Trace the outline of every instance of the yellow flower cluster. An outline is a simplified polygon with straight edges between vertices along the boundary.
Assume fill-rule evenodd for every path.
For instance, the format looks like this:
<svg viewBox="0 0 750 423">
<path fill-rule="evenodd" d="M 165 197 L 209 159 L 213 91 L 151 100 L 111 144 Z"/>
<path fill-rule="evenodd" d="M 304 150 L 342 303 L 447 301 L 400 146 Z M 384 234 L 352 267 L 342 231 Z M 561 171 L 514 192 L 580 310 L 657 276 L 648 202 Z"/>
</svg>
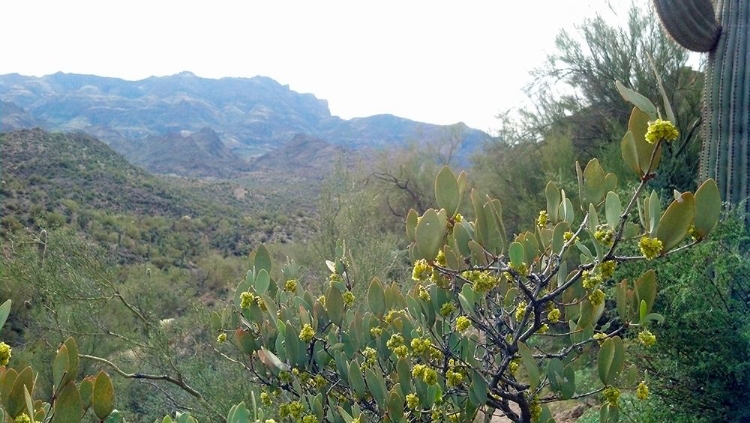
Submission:
<svg viewBox="0 0 750 423">
<path fill-rule="evenodd" d="M 608 279 L 614 276 L 614 272 L 616 267 L 616 262 L 612 260 L 603 262 L 599 266 L 599 271 L 603 279 Z"/>
<path fill-rule="evenodd" d="M 423 286 L 419 286 L 418 294 L 419 298 L 423 300 L 424 301 L 430 301 L 431 298 L 429 292 Z"/>
<path fill-rule="evenodd" d="M 638 334 L 638 341 L 643 345 L 647 347 L 649 347 L 655 344 L 656 342 L 656 336 L 653 334 L 648 330 L 644 330 Z"/>
<path fill-rule="evenodd" d="M 220 333 L 217 338 L 217 341 L 218 343 L 222 343 L 226 342 L 227 338 L 227 337 L 226 333 Z"/>
<path fill-rule="evenodd" d="M 12 355 L 12 351 L 10 347 L 10 346 L 3 342 L 0 342 L 0 366 L 4 366 L 7 365 Z"/>
<path fill-rule="evenodd" d="M 255 297 L 253 293 L 249 292 L 243 292 L 240 294 L 240 298 L 241 302 L 240 306 L 242 309 L 246 309 L 250 307 L 251 303 L 255 301 Z"/>
<path fill-rule="evenodd" d="M 594 238 L 601 244 L 608 247 L 612 245 L 614 240 L 614 231 L 610 229 L 606 228 L 602 228 L 596 230 L 594 234 Z"/>
<path fill-rule="evenodd" d="M 432 345 L 430 339 L 426 338 L 414 338 L 411 342 L 411 347 L 413 351 L 417 354 L 421 354 L 427 351 Z"/>
<path fill-rule="evenodd" d="M 311 342 L 315 335 L 315 331 L 310 324 L 305 324 L 300 332 L 299 337 L 300 340 L 304 342 Z"/>
<path fill-rule="evenodd" d="M 393 334 L 386 343 L 386 345 L 389 349 L 393 350 L 399 346 L 403 346 L 405 341 L 403 335 L 399 334 Z"/>
<path fill-rule="evenodd" d="M 297 280 L 295 279 L 291 279 L 285 282 L 284 290 L 291 293 L 296 292 L 297 286 Z"/>
<path fill-rule="evenodd" d="M 31 423 L 31 419 L 25 412 L 19 415 L 14 419 L 14 423 Z"/>
<path fill-rule="evenodd" d="M 547 226 L 548 221 L 548 216 L 547 211 L 543 210 L 539 212 L 539 215 L 536 222 L 538 227 L 542 228 Z"/>
<path fill-rule="evenodd" d="M 373 365 L 375 364 L 377 359 L 377 355 L 376 350 L 370 347 L 366 347 L 363 351 L 362 353 L 365 359 L 365 363 L 368 365 Z"/>
<path fill-rule="evenodd" d="M 419 399 L 417 395 L 413 393 L 407 394 L 406 401 L 408 408 L 409 408 L 413 410 L 416 410 L 420 403 Z"/>
<path fill-rule="evenodd" d="M 605 402 L 609 403 L 611 406 L 618 407 L 619 404 L 620 392 L 617 388 L 610 386 L 603 391 L 603 395 Z"/>
<path fill-rule="evenodd" d="M 524 318 L 526 311 L 527 304 L 525 301 L 521 301 L 518 305 L 516 309 L 515 314 L 516 321 L 520 321 Z"/>
<path fill-rule="evenodd" d="M 662 140 L 671 141 L 675 140 L 679 137 L 679 132 L 674 125 L 670 121 L 666 121 L 659 119 L 655 119 L 657 120 L 649 122 L 648 129 L 645 136 L 646 141 L 652 144 L 656 143 Z"/>
<path fill-rule="evenodd" d="M 446 383 L 448 387 L 455 387 L 460 385 L 463 381 L 463 374 L 460 373 L 449 369 L 446 373 Z"/>
<path fill-rule="evenodd" d="M 588 297 L 589 300 L 593 306 L 597 306 L 601 305 L 604 301 L 605 300 L 605 296 L 604 292 L 600 289 L 596 289 L 595 291 L 591 293 Z"/>
<path fill-rule="evenodd" d="M 356 298 L 354 294 L 350 291 L 347 291 L 342 295 L 344 303 L 348 306 L 351 306 L 354 302 Z"/>
<path fill-rule="evenodd" d="M 439 250 L 439 251 L 435 259 L 435 261 L 438 265 L 442 266 L 446 266 L 447 262 L 446 261 L 446 257 L 443 250 Z"/>
<path fill-rule="evenodd" d="M 379 337 L 382 333 L 382 328 L 380 327 L 375 327 L 370 329 L 371 336 L 375 337 Z"/>
<path fill-rule="evenodd" d="M 547 318 L 549 322 L 554 324 L 558 322 L 561 316 L 561 312 L 559 309 L 555 308 L 548 313 Z"/>
<path fill-rule="evenodd" d="M 570 231 L 566 231 L 563 235 L 563 238 L 565 242 L 569 242 L 573 239 L 575 235 L 574 232 Z M 577 236 L 576 239 L 577 241 Z"/>
<path fill-rule="evenodd" d="M 603 280 L 601 273 L 597 273 L 588 271 L 582 271 L 582 284 L 584 288 L 588 289 L 592 289 L 598 286 Z"/>
<path fill-rule="evenodd" d="M 412 279 L 416 281 L 425 281 L 431 277 L 432 273 L 432 266 L 423 259 L 415 261 L 412 274 Z"/>
<path fill-rule="evenodd" d="M 497 285 L 498 279 L 491 274 L 490 272 L 486 271 L 466 271 L 462 273 L 462 277 L 469 281 L 473 284 L 473 288 L 475 292 L 480 293 L 484 293 L 489 291 Z"/>
<path fill-rule="evenodd" d="M 435 369 L 425 366 L 426 365 L 416 364 L 412 372 L 412 376 L 420 379 L 429 385 L 433 385 L 437 383 L 437 373 Z"/>
<path fill-rule="evenodd" d="M 640 239 L 639 246 L 641 252 L 647 260 L 651 260 L 657 257 L 661 254 L 663 249 L 663 245 L 662 241 L 656 238 L 652 238 L 647 236 L 645 236 Z"/>
<path fill-rule="evenodd" d="M 443 303 L 441 307 L 439 312 L 441 316 L 446 317 L 448 316 L 455 311 L 456 311 L 456 308 L 454 304 L 450 302 L 445 302 L 447 303 Z"/>
<path fill-rule="evenodd" d="M 471 327 L 471 321 L 468 317 L 464 316 L 459 316 L 456 320 L 456 329 L 458 332 L 462 332 L 466 330 L 470 327 Z"/>
<path fill-rule="evenodd" d="M 636 390 L 636 398 L 640 400 L 646 400 L 648 397 L 649 393 L 649 389 L 645 382 L 641 381 L 643 382 L 640 382 Z"/>
<path fill-rule="evenodd" d="M 272 401 L 268 393 L 266 392 L 262 392 L 260 395 L 261 403 L 267 406 L 270 406 Z"/>
</svg>

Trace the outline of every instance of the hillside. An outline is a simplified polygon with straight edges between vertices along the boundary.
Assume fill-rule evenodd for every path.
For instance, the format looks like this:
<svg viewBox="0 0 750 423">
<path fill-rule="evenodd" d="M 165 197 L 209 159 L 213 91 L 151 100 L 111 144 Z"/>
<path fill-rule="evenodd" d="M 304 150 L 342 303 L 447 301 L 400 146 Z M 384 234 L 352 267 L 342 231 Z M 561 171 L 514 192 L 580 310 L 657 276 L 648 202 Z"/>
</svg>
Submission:
<svg viewBox="0 0 750 423">
<path fill-rule="evenodd" d="M 303 239 L 309 231 L 307 218 L 291 219 L 287 217 L 292 211 L 309 210 L 309 198 L 291 200 L 239 183 L 154 176 L 131 164 L 103 142 L 83 133 L 50 133 L 40 129 L 0 133 L 0 148 L 2 152 L 2 182 L 0 212 L 2 219 L 3 238 L 12 237 L 14 232 L 29 228 L 34 230 L 59 226 L 69 226 L 116 252 L 122 262 L 179 258 L 183 261 L 211 249 L 221 250 L 225 254 L 242 254 L 259 242 Z"/>
<path fill-rule="evenodd" d="M 98 137 L 120 152 L 129 160 L 155 172 L 197 176 L 209 175 L 227 177 L 226 173 L 242 171 L 244 166 L 240 158 L 257 157 L 274 150 L 292 140 L 299 134 L 324 140 L 329 143 L 353 149 L 402 146 L 409 142 L 437 142 L 457 136 L 464 142 L 460 154 L 465 158 L 488 138 L 485 133 L 461 125 L 443 126 L 417 122 L 391 115 L 382 115 L 345 120 L 331 115 L 327 102 L 309 94 L 300 94 L 268 77 L 207 79 L 187 72 L 175 75 L 132 81 L 94 76 L 58 73 L 38 78 L 14 74 L 0 75 L 0 101 L 15 105 L 17 117 L 7 129 L 44 125 L 47 129 L 69 131 L 85 131 Z M 212 130 L 233 156 L 225 152 L 219 162 L 187 136 L 180 137 L 175 134 L 195 134 L 207 130 Z M 193 174 L 187 172 L 200 162 L 205 164 Z"/>
</svg>

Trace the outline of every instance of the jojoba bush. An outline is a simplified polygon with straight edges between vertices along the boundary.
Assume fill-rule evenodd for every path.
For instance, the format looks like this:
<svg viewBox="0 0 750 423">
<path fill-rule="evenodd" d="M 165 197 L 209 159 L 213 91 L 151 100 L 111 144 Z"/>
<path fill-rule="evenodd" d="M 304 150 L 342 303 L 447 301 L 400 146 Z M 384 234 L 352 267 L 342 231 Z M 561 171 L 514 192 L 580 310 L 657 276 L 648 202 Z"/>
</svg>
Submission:
<svg viewBox="0 0 750 423">
<path fill-rule="evenodd" d="M 623 201 L 616 192 L 617 178 L 593 159 L 583 168 L 576 163 L 578 191 L 574 198 L 550 181 L 545 190 L 547 207 L 534 219 L 533 229 L 509 237 L 504 229 L 501 202 L 469 189 L 468 176 L 443 168 L 435 177 L 436 208 L 407 214 L 406 229 L 413 268 L 412 280 L 387 283 L 372 279 L 365 298 L 354 297 L 350 255 L 343 240 L 327 265 L 332 273 L 321 297 L 296 282 L 300 271 L 293 262 L 275 266 L 263 245 L 250 255 L 251 268 L 234 293 L 233 306 L 211 316 L 218 343 L 230 341 L 240 353 L 236 361 L 258 383 L 266 387 L 260 402 L 277 405 L 275 416 L 262 416 L 254 406 L 254 419 L 269 417 L 294 422 L 430 421 L 473 422 L 480 416 L 503 415 L 515 422 L 553 421 L 548 403 L 597 395 L 602 399 L 600 421 L 613 422 L 619 419 L 619 398 L 622 390 L 632 390 L 637 398 L 648 397 L 647 383 L 628 358 L 627 349 L 634 342 L 648 347 L 658 341 L 650 328 L 664 319 L 652 310 L 657 292 L 656 276 L 652 267 L 634 281 L 612 282 L 615 267 L 642 260 L 656 266 L 659 258 L 685 249 L 704 239 L 720 219 L 721 203 L 715 181 L 708 179 L 694 192 L 677 193 L 665 211 L 657 193 L 647 189 L 658 168 L 663 144 L 677 137 L 668 103 L 664 121 L 651 101 L 617 83 L 621 95 L 635 105 L 621 145 L 623 160 L 638 179 L 631 196 Z M 591 390 L 576 385 L 576 372 L 593 353 L 600 385 Z M 465 200 L 473 209 L 473 217 L 465 218 L 457 212 Z M 233 409 L 230 418 L 250 413 L 242 403 Z M 607 298 L 605 287 L 614 285 L 614 298 Z"/>
</svg>

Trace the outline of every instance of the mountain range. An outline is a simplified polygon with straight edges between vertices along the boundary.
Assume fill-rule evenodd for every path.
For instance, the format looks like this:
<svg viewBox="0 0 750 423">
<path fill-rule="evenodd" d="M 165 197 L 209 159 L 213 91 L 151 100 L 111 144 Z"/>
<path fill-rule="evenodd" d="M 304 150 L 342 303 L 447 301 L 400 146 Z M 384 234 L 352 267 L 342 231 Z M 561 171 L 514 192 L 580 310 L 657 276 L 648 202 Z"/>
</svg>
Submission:
<svg viewBox="0 0 750 423">
<path fill-rule="evenodd" d="M 391 115 L 380 115 L 346 120 L 331 114 L 327 102 L 312 95 L 299 93 L 267 77 L 206 79 L 186 71 L 172 76 L 152 77 L 137 81 L 86 75 L 58 73 L 41 77 L 24 76 L 17 74 L 0 75 L 0 131 L 37 127 L 58 131 L 81 131 L 94 135 L 125 156 L 130 162 L 156 173 L 201 177 L 208 176 L 225 178 L 248 171 L 282 151 L 300 163 L 307 157 L 322 157 L 320 152 L 359 151 L 403 146 L 411 142 L 426 143 L 459 141 L 458 158 L 463 161 L 489 137 L 485 133 L 468 127 L 462 123 L 446 126 L 422 123 Z M 329 159 L 305 164 L 320 167 Z M 307 147 L 318 151 L 303 151 Z"/>
</svg>

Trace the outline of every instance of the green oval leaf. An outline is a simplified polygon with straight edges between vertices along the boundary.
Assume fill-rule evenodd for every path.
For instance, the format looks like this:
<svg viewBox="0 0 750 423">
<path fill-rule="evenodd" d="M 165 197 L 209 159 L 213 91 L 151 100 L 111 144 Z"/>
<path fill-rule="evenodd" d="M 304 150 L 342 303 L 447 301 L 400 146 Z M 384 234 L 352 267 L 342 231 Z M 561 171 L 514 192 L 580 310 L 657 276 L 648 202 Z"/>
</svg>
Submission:
<svg viewBox="0 0 750 423">
<path fill-rule="evenodd" d="M 607 193 L 605 205 L 605 214 L 608 226 L 612 230 L 616 230 L 622 213 L 622 205 L 619 196 L 615 192 L 611 191 Z"/>
<path fill-rule="evenodd" d="M 61 382 L 67 373 L 69 364 L 68 361 L 68 351 L 66 346 L 62 345 L 58 350 L 53 363 L 53 388 L 57 393 L 62 387 Z"/>
<path fill-rule="evenodd" d="M 655 120 L 658 116 L 656 107 L 649 99 L 633 90 L 626 87 L 618 81 L 615 81 L 616 86 L 622 97 L 626 100 L 645 113 L 651 120 Z"/>
<path fill-rule="evenodd" d="M 521 243 L 517 242 L 512 242 L 509 247 L 509 255 L 512 267 L 519 268 L 523 263 L 525 258 L 525 254 L 524 247 Z"/>
<path fill-rule="evenodd" d="M 710 231 L 715 227 L 720 217 L 721 211 L 721 200 L 719 191 L 716 182 L 712 179 L 708 179 L 699 187 L 695 194 L 695 220 L 694 225 L 699 239 L 705 238 Z"/>
<path fill-rule="evenodd" d="M 79 392 L 74 383 L 71 382 L 65 385 L 59 395 L 55 404 L 52 420 L 52 423 L 62 423 L 79 422 L 83 414 L 82 402 Z"/>
<path fill-rule="evenodd" d="M 385 313 L 386 308 L 384 288 L 378 278 L 373 278 L 368 289 L 368 303 L 370 310 L 373 314 L 379 318 L 382 318 Z"/>
<path fill-rule="evenodd" d="M 99 420 L 104 420 L 111 413 L 114 408 L 114 388 L 110 377 L 102 371 L 100 371 L 96 378 L 92 395 L 92 407 Z"/>
<path fill-rule="evenodd" d="M 435 259 L 442 244 L 446 233 L 447 221 L 444 213 L 439 213 L 433 209 L 427 210 L 418 223 L 415 231 L 416 241 L 421 258 L 431 261 Z"/>
<path fill-rule="evenodd" d="M 457 179 L 455 175 L 448 166 L 444 166 L 437 174 L 435 182 L 435 193 L 437 206 L 446 210 L 447 216 L 451 217 L 455 215 L 459 205 L 460 199 L 459 187 Z"/>
<path fill-rule="evenodd" d="M 624 136 L 621 142 L 621 151 L 622 157 L 624 161 L 631 170 L 640 176 L 642 173 L 639 165 L 638 158 L 638 153 L 636 145 L 634 136 L 632 132 L 628 131 Z"/>
<path fill-rule="evenodd" d="M 416 242 L 415 234 L 416 228 L 418 221 L 418 217 L 419 217 L 417 213 L 414 209 L 410 209 L 407 215 L 406 222 L 406 229 L 407 239 L 411 242 Z"/>
<path fill-rule="evenodd" d="M 658 239 L 662 241 L 663 245 L 663 251 L 666 252 L 677 246 L 684 240 L 687 235 L 689 230 L 695 219 L 695 201 L 692 193 L 686 192 L 681 195 L 679 199 L 673 201 L 662 216 L 659 222 L 656 234 Z"/>
<path fill-rule="evenodd" d="M 344 303 L 341 291 L 337 288 L 330 286 L 326 293 L 326 307 L 329 317 L 333 323 L 340 327 L 344 316 Z"/>
<path fill-rule="evenodd" d="M 553 224 L 558 222 L 558 212 L 560 205 L 561 201 L 561 197 L 559 188 L 551 181 L 549 181 L 545 189 L 545 195 L 547 203 L 547 213 L 549 218 Z"/>
<path fill-rule="evenodd" d="M 521 356 L 523 364 L 527 371 L 529 378 L 530 387 L 533 392 L 539 386 L 540 380 L 540 374 L 535 360 L 529 348 L 522 342 L 518 342 L 518 351 Z"/>
<path fill-rule="evenodd" d="M 11 301 L 12 300 L 8 299 L 0 306 L 0 331 L 1 331 L 10 313 L 11 309 Z"/>
<path fill-rule="evenodd" d="M 34 377 L 32 367 L 27 367 L 18 374 L 13 383 L 5 408 L 9 415 L 12 417 L 18 416 L 22 412 L 25 407 L 25 398 L 24 391 L 26 388 L 29 392 L 33 392 L 34 384 Z"/>
<path fill-rule="evenodd" d="M 262 243 L 255 252 L 254 260 L 253 264 L 255 267 L 256 272 L 263 270 L 270 274 L 272 269 L 272 261 L 269 253 L 265 246 Z"/>
<path fill-rule="evenodd" d="M 624 366 L 624 345 L 622 339 L 618 336 L 606 339 L 602 344 L 598 356 L 597 365 L 599 378 L 606 387 L 614 384 Z"/>
</svg>

